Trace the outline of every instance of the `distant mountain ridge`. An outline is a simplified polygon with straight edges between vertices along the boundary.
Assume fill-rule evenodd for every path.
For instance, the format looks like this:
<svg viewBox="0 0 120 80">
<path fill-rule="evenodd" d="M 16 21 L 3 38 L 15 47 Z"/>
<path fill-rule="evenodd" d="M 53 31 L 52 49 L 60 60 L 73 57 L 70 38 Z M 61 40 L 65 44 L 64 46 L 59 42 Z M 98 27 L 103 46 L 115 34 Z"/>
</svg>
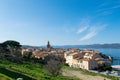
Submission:
<svg viewBox="0 0 120 80">
<path fill-rule="evenodd" d="M 41 48 L 38 46 L 34 46 L 26 45 L 22 45 L 22 48 Z"/>
<path fill-rule="evenodd" d="M 120 48 L 120 43 L 114 43 L 110 44 L 98 44 L 84 45 L 63 45 L 59 46 L 55 45 L 57 46 L 54 45 L 51 47 L 56 48 Z M 23 48 L 45 48 L 47 46 L 32 46 L 26 45 L 22 45 Z"/>
<path fill-rule="evenodd" d="M 114 43 L 112 44 L 97 44 L 85 45 L 70 45 L 58 46 L 54 46 L 56 47 L 60 48 L 58 47 L 69 48 L 120 48 L 120 43 Z"/>
</svg>

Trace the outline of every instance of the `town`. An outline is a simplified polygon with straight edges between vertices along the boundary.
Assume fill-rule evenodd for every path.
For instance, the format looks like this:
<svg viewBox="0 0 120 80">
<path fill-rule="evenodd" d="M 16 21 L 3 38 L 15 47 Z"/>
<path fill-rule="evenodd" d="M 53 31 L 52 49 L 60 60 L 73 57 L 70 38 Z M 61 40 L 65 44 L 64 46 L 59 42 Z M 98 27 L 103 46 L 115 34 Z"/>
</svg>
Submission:
<svg viewBox="0 0 120 80">
<path fill-rule="evenodd" d="M 7 71 L 6 70 L 10 71 L 12 70 L 14 72 L 9 72 L 12 73 L 17 74 L 20 72 L 18 71 L 23 72 L 19 75 L 17 76 L 13 76 L 16 78 L 14 79 L 20 80 L 26 79 L 28 80 L 32 78 L 28 77 L 27 78 L 25 77 L 20 75 L 23 74 L 24 73 L 31 75 L 31 77 L 33 73 L 37 66 L 41 66 L 40 65 L 42 66 L 36 69 L 40 69 L 35 76 L 40 74 L 41 72 L 39 71 L 43 70 L 42 75 L 45 75 L 44 80 L 46 77 L 46 74 L 50 76 L 51 79 L 51 75 L 55 77 L 53 78 L 57 78 L 58 75 L 61 75 L 70 77 L 71 74 L 72 76 L 77 75 L 74 72 L 74 69 L 78 69 L 76 70 L 88 73 L 92 72 L 92 74 L 101 74 L 110 76 L 110 80 L 111 78 L 111 76 L 117 76 L 113 78 L 115 78 L 120 76 L 119 70 L 117 70 L 113 69 L 112 65 L 113 57 L 109 56 L 106 55 L 97 50 L 90 49 L 64 48 L 53 48 L 53 45 L 52 47 L 49 41 L 48 41 L 45 48 L 39 47 L 25 47 L 24 45 L 20 45 L 20 43 L 16 41 L 10 40 L 8 40 L 0 44 L 0 62 L 3 64 L 0 64 L 0 73 L 3 73 L 7 75 L 9 75 L 10 74 L 8 73 L 4 73 L 4 70 Z M 38 76 L 38 77 L 31 80 L 37 79 L 41 79 L 41 76 Z M 29 67 L 31 69 L 32 69 L 31 72 L 28 72 Z M 85 75 L 79 73 L 79 74 L 78 77 L 80 75 L 85 76 Z M 26 69 L 25 73 L 24 69 Z M 85 79 L 85 77 L 82 78 L 83 79 Z M 100 79 L 103 78 L 102 76 Z M 65 69 L 63 68 L 66 67 Z M 70 71 L 69 69 L 70 67 Z M 70 72 L 71 70 L 72 72 Z M 11 77 L 13 77 L 12 75 Z M 80 78 L 81 80 L 81 76 Z M 71 79 L 73 79 L 72 77 Z M 29 63 L 29 66 L 28 65 Z M 36 64 L 36 67 L 35 66 Z M 20 66 L 22 67 L 19 67 Z"/>
<path fill-rule="evenodd" d="M 51 47 L 49 40 L 48 42 L 45 49 L 41 48 L 22 48 L 22 55 L 29 54 L 27 53 L 32 53 L 32 57 L 33 56 L 36 58 L 41 59 L 45 59 L 45 57 L 52 54 L 57 55 L 61 57 L 61 59 L 65 59 L 65 63 L 69 65 L 71 67 L 79 68 L 87 70 L 93 70 L 101 68 L 103 66 L 108 65 L 106 66 L 111 66 L 112 61 L 112 57 L 108 56 L 107 56 L 96 50 L 84 49 L 83 50 L 72 48 L 68 49 L 56 48 L 52 48 L 52 45 Z"/>
</svg>

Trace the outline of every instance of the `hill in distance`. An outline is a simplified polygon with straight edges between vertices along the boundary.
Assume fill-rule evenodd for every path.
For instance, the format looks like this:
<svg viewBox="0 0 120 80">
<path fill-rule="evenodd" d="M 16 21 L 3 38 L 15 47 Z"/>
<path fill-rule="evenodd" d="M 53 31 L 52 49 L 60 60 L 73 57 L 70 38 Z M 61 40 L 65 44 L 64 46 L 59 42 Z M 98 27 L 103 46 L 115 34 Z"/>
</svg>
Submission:
<svg viewBox="0 0 120 80">
<path fill-rule="evenodd" d="M 84 45 L 60 45 L 62 46 L 54 45 L 51 47 L 55 48 L 120 48 L 120 43 L 114 43 L 110 44 L 98 44 Z M 26 45 L 22 45 L 23 48 L 45 48 L 45 46 L 32 46 Z"/>
</svg>

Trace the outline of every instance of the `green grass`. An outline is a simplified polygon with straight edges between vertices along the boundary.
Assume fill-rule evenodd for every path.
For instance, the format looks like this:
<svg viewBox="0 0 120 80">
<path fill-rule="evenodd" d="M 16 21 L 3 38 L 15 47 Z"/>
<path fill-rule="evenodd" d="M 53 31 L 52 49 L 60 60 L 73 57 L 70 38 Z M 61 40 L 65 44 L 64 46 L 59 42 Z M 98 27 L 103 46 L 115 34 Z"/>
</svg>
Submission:
<svg viewBox="0 0 120 80">
<path fill-rule="evenodd" d="M 39 80 L 80 80 L 80 79 L 73 77 L 68 77 L 60 75 L 56 76 L 53 76 L 47 73 L 48 72 L 44 69 L 42 64 L 37 64 L 39 63 L 34 64 L 36 63 L 25 62 L 21 64 L 8 61 L 9 60 L 1 60 L 0 58 L 0 73 L 4 74 L 12 78 L 13 79 L 17 79 L 15 78 L 21 77 L 25 80 L 34 80 L 32 79 Z"/>
<path fill-rule="evenodd" d="M 0 68 L 0 73 L 4 74 L 12 78 L 13 79 L 22 78 L 26 80 L 34 80 L 36 79 L 32 79 L 32 78 L 22 74 L 18 73 L 14 71 L 12 71 L 8 69 L 4 68 Z"/>
<path fill-rule="evenodd" d="M 0 80 L 11 80 L 13 79 L 5 75 L 0 73 Z"/>
<path fill-rule="evenodd" d="M 25 80 L 35 80 L 33 79 L 38 80 L 80 80 L 80 79 L 73 77 L 68 77 L 60 75 L 56 76 L 53 76 L 47 73 L 45 69 L 44 69 L 42 64 L 35 63 L 25 62 L 21 64 L 8 61 L 9 60 L 1 60 L 0 58 L 0 73 L 1 73 L 0 76 L 0 80 L 13 80 L 19 77 L 21 77 Z M 80 71 L 82 74 L 94 76 L 102 76 L 106 78 L 108 78 L 112 80 L 120 80 L 120 78 L 112 76 L 103 75 L 101 74 L 95 73 L 80 69 L 74 68 L 72 68 L 68 66 L 63 65 L 62 68 L 62 69 L 73 70 Z M 1 75 L 2 74 L 4 74 L 4 77 L 2 76 Z"/>
</svg>

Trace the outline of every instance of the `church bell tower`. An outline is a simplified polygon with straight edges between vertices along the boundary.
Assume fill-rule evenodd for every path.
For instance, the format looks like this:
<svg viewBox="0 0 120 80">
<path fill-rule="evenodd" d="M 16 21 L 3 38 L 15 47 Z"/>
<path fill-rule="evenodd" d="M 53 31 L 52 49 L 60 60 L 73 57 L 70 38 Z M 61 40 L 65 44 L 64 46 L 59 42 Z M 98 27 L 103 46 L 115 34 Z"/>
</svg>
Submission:
<svg viewBox="0 0 120 80">
<path fill-rule="evenodd" d="M 50 43 L 48 40 L 47 44 L 47 48 L 51 48 Z"/>
</svg>

